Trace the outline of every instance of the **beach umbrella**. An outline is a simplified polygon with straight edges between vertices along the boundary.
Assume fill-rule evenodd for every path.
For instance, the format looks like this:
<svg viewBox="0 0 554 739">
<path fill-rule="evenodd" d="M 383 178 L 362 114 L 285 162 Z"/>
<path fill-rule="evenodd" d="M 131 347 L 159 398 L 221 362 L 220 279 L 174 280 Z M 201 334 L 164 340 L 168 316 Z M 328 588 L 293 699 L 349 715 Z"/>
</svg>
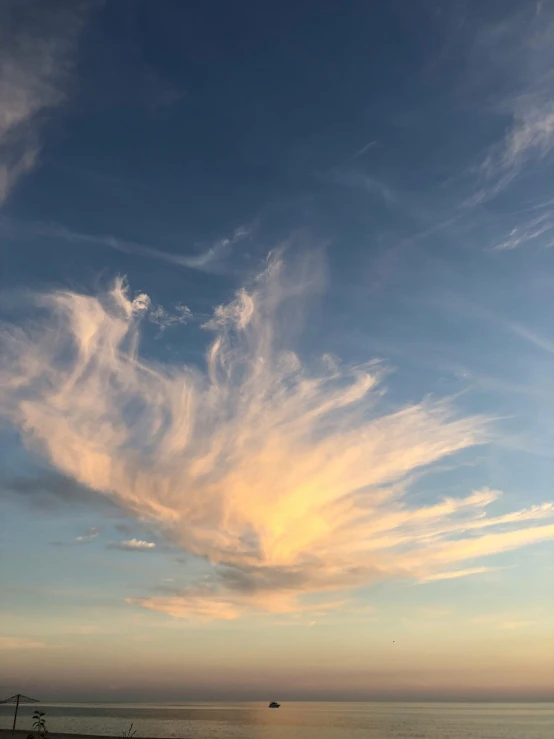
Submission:
<svg viewBox="0 0 554 739">
<path fill-rule="evenodd" d="M 0 704 L 15 704 L 14 719 L 12 729 L 12 735 L 14 734 L 15 730 L 18 711 L 19 705 L 21 703 L 33 703 L 40 702 L 36 699 L 30 698 L 21 694 L 17 694 L 7 699 L 0 701 Z"/>
</svg>

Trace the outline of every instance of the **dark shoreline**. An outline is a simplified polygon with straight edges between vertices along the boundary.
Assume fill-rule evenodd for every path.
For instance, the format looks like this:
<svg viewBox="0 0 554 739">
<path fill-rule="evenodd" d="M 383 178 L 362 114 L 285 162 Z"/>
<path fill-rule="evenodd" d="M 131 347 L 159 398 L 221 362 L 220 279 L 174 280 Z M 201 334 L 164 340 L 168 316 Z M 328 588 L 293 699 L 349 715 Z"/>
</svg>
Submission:
<svg viewBox="0 0 554 739">
<path fill-rule="evenodd" d="M 49 732 L 47 735 L 46 739 L 121 739 L 121 736 L 102 735 L 65 733 Z M 14 736 L 14 739 L 26 739 L 31 733 L 35 738 L 36 736 L 33 731 L 29 729 L 17 729 L 13 735 L 11 729 L 0 729 L 0 739 L 10 739 Z M 137 736 L 132 739 L 146 739 L 141 737 Z"/>
</svg>

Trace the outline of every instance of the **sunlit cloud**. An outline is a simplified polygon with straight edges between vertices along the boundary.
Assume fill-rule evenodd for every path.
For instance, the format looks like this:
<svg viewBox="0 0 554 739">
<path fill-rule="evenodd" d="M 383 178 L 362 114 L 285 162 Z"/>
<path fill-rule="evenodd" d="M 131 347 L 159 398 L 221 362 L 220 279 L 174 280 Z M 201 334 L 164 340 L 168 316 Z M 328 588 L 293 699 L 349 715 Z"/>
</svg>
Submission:
<svg viewBox="0 0 554 739">
<path fill-rule="evenodd" d="M 241 616 L 241 611 L 232 600 L 201 594 L 191 593 L 179 596 L 159 596 L 155 598 L 127 599 L 129 604 L 137 604 L 155 611 L 160 611 L 176 618 L 195 618 L 201 620 L 233 620 Z"/>
<path fill-rule="evenodd" d="M 127 540 L 111 545 L 112 548 L 117 548 L 121 549 L 134 551 L 135 550 L 141 551 L 142 550 L 151 550 L 155 548 L 156 543 L 143 540 L 138 540 L 134 537 L 133 539 Z"/>
<path fill-rule="evenodd" d="M 440 572 L 429 575 L 424 578 L 421 582 L 432 582 L 440 580 L 453 579 L 478 574 L 482 574 L 491 571 L 492 568 L 483 566 L 479 567 L 471 568 L 446 572 Z"/>
<path fill-rule="evenodd" d="M 458 415 L 448 400 L 425 400 L 391 410 L 382 408 L 386 370 L 380 361 L 348 367 L 330 356 L 308 363 L 290 350 L 289 335 L 303 314 L 303 302 L 310 282 L 318 282 L 316 266 L 290 271 L 278 256 L 271 259 L 266 270 L 228 304 L 217 307 L 204 329 L 212 333 L 203 367 L 147 362 L 139 356 L 140 328 L 152 307 L 146 294 L 133 295 L 120 278 L 107 293 L 92 296 L 61 290 L 36 297 L 44 322 L 24 327 L 6 326 L 2 335 L 0 413 L 20 430 L 25 443 L 67 476 L 116 502 L 122 509 L 156 528 L 172 545 L 209 560 L 213 571 L 198 583 L 131 602 L 176 616 L 232 619 L 254 611 L 280 613 L 306 612 L 343 602 L 347 594 L 379 580 L 397 578 L 419 581 L 476 574 L 489 566 L 478 560 L 554 537 L 554 524 L 537 525 L 554 515 L 552 503 L 499 515 L 486 515 L 502 493 L 484 487 L 459 498 L 443 497 L 424 505 L 411 502 L 410 484 L 443 458 L 487 441 L 491 431 L 485 418 Z M 154 543 L 130 539 L 127 548 L 152 549 Z"/>
</svg>

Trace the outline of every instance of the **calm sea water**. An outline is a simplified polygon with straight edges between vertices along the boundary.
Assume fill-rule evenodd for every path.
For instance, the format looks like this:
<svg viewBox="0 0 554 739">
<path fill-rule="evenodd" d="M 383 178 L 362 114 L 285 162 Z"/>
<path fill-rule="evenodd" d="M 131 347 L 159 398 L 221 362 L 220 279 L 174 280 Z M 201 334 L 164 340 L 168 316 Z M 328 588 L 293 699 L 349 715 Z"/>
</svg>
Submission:
<svg viewBox="0 0 554 739">
<path fill-rule="evenodd" d="M 59 732 L 119 736 L 133 721 L 138 737 L 149 737 L 195 739 L 537 739 L 552 739 L 554 735 L 554 704 L 345 703 L 298 703 L 284 703 L 280 709 L 269 709 L 266 704 L 253 703 L 155 704 L 76 704 L 59 705 L 39 704 L 47 715 L 47 724 L 51 733 Z M 17 728 L 30 729 L 33 706 L 22 706 Z M 11 728 L 11 712 L 6 706 L 0 712 L 0 728 Z"/>
</svg>

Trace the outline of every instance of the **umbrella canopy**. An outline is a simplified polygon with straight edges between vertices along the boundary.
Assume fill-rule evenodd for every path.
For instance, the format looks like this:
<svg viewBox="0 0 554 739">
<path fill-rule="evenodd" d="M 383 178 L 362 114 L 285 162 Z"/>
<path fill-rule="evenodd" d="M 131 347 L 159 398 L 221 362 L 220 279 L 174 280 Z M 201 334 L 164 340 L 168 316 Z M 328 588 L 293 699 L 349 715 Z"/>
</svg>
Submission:
<svg viewBox="0 0 554 739">
<path fill-rule="evenodd" d="M 17 718 L 18 710 L 20 703 L 32 703 L 39 702 L 38 699 L 31 698 L 21 694 L 17 694 L 4 700 L 0 701 L 0 704 L 15 704 L 14 719 L 12 729 L 12 734 L 14 734 Z"/>
<path fill-rule="evenodd" d="M 38 699 L 34 699 L 21 694 L 17 694 L 7 699 L 0 701 L 0 704 L 5 704 L 30 703 L 39 702 Z"/>
</svg>

